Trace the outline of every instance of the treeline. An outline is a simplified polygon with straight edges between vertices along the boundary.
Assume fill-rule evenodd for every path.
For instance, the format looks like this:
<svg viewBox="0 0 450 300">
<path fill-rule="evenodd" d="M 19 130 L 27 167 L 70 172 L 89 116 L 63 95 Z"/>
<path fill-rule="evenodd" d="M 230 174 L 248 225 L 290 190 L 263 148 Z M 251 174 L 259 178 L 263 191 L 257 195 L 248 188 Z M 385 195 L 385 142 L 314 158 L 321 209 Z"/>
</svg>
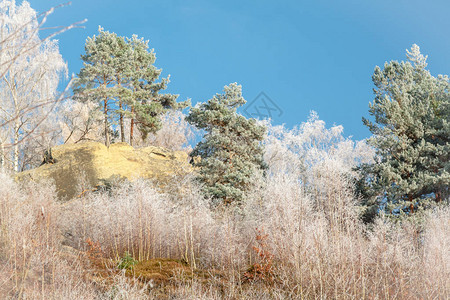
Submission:
<svg viewBox="0 0 450 300">
<path fill-rule="evenodd" d="M 82 55 L 83 67 L 73 79 L 64 93 L 57 92 L 58 85 L 67 72 L 67 66 L 60 55 L 57 43 L 53 38 L 40 39 L 38 32 L 42 22 L 26 1 L 17 7 L 14 2 L 1 7 L 3 36 L 0 51 L 0 162 L 2 168 L 18 171 L 38 166 L 44 150 L 61 143 L 77 143 L 91 140 L 104 142 L 106 146 L 118 141 L 140 146 L 158 141 L 158 133 L 177 141 L 176 147 L 186 146 L 191 126 L 204 131 L 203 138 L 190 153 L 194 165 L 198 167 L 197 181 L 214 206 L 240 206 L 257 186 L 260 178 L 274 175 L 276 153 L 268 145 L 268 140 L 276 138 L 281 142 L 291 134 L 291 140 L 282 147 L 285 155 L 293 155 L 292 167 L 282 166 L 291 175 L 314 165 L 313 161 L 325 161 L 319 152 L 312 158 L 305 145 L 323 139 L 327 141 L 326 147 L 337 149 L 345 139 L 338 133 L 334 138 L 318 137 L 312 142 L 304 133 L 297 135 L 285 130 L 277 135 L 275 128 L 266 122 L 245 118 L 236 111 L 246 102 L 242 95 L 242 87 L 235 83 L 225 86 L 223 94 L 218 94 L 205 102 L 190 108 L 190 100 L 177 102 L 178 95 L 165 92 L 170 78 L 160 78 L 162 70 L 155 67 L 156 55 L 145 40 L 134 35 L 130 38 L 106 31 L 100 27 L 97 35 L 88 38 Z M 392 215 L 413 215 L 418 211 L 448 202 L 450 177 L 449 136 L 450 129 L 449 80 L 447 75 L 432 76 L 427 69 L 426 56 L 421 54 L 418 46 L 414 45 L 407 52 L 407 61 L 388 61 L 383 68 L 376 67 L 373 76 L 375 98 L 368 109 L 373 120 L 362 119 L 373 135 L 366 142 L 376 153 L 371 157 L 351 157 L 353 169 L 342 169 L 351 183 L 350 187 L 361 202 L 364 220 L 370 223 L 379 212 L 384 211 Z M 299 172 L 298 183 L 312 192 L 314 188 L 305 173 Z M 319 123 L 316 117 L 299 127 Z M 180 111 L 189 107 L 186 118 Z M 334 134 L 323 129 L 320 134 Z M 355 144 L 347 150 L 355 151 Z"/>
</svg>

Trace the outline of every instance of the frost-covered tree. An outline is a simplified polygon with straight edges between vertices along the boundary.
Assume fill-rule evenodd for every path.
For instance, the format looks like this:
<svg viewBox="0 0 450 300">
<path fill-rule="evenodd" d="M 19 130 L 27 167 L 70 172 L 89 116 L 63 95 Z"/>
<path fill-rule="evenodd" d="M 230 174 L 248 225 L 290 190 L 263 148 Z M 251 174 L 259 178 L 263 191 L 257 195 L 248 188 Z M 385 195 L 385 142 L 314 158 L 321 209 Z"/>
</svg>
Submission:
<svg viewBox="0 0 450 300">
<path fill-rule="evenodd" d="M 363 122 L 373 134 L 368 143 L 377 149 L 378 163 L 365 165 L 362 169 L 364 177 L 366 200 L 378 196 L 378 202 L 387 202 L 386 208 L 391 212 L 398 212 L 402 210 L 408 213 L 412 213 L 427 200 L 433 200 L 438 203 L 448 199 L 449 195 L 450 175 L 450 147 L 449 143 L 450 121 L 450 107 L 449 80 L 447 75 L 432 76 L 427 69 L 426 56 L 421 54 L 417 45 L 413 45 L 407 53 L 408 60 L 400 62 L 394 61 L 385 64 L 383 69 L 376 67 L 372 78 L 375 85 L 375 97 L 374 102 L 370 104 L 370 113 L 374 118 L 374 122 L 363 118 Z"/>
<path fill-rule="evenodd" d="M 67 66 L 60 55 L 57 41 L 48 37 L 41 40 L 39 36 L 39 29 L 44 21 L 39 21 L 36 12 L 30 6 L 28 2 L 24 1 L 18 7 L 14 1 L 1 1 L 0 6 L 0 72 L 1 76 L 0 83 L 0 122 L 1 162 L 3 166 L 10 164 L 15 171 L 19 171 L 21 165 L 26 164 L 20 161 L 24 154 L 24 149 L 21 145 L 23 141 L 39 140 L 39 144 L 48 143 L 47 133 L 52 131 L 51 122 L 44 123 L 58 101 L 57 88 L 61 78 L 67 71 Z"/>
<path fill-rule="evenodd" d="M 175 111 L 170 111 L 160 117 L 160 121 L 161 127 L 156 133 L 149 133 L 145 139 L 142 136 L 141 131 L 137 130 L 134 134 L 134 139 L 133 146 L 138 147 L 156 146 L 165 148 L 174 151 L 181 151 L 179 150 L 190 152 L 192 149 L 189 144 L 195 137 L 195 128 L 186 121 L 186 117 L 180 110 L 173 110 Z M 128 132 L 132 121 L 131 120 L 127 119 L 125 123 L 125 128 Z"/>
<path fill-rule="evenodd" d="M 237 113 L 236 109 L 246 103 L 242 95 L 242 87 L 234 83 L 224 87 L 224 94 L 217 94 L 205 103 L 199 104 L 192 108 L 187 118 L 189 123 L 206 132 L 203 140 L 198 143 L 190 155 L 193 159 L 193 165 L 198 167 L 198 181 L 202 184 L 204 193 L 213 200 L 213 204 L 239 204 L 245 200 L 247 191 L 253 186 L 255 174 L 266 168 L 263 158 L 263 149 L 261 144 L 267 128 L 257 123 L 256 119 L 248 119 Z M 195 159 L 198 155 L 201 159 Z"/>
<path fill-rule="evenodd" d="M 71 144 L 86 141 L 94 141 L 101 142 L 103 139 L 103 126 L 102 128 L 103 121 L 102 114 L 96 108 L 96 104 L 92 102 L 81 102 L 70 99 L 64 102 L 64 104 L 58 112 L 59 117 L 58 122 L 61 133 L 63 143 Z"/>
<path fill-rule="evenodd" d="M 264 158 L 268 165 L 267 176 L 270 180 L 277 181 L 295 183 L 299 188 L 311 201 L 315 210 L 324 212 L 329 220 L 345 217 L 348 212 L 346 208 L 354 206 L 354 182 L 359 178 L 359 174 L 354 169 L 361 164 L 373 162 L 374 150 L 363 141 L 354 141 L 343 136 L 343 126 L 335 125 L 327 128 L 325 122 L 321 120 L 316 112 L 312 111 L 307 121 L 292 128 L 288 129 L 281 125 L 273 125 L 267 124 L 268 132 L 267 136 L 264 140 L 265 151 Z"/>
<path fill-rule="evenodd" d="M 153 50 L 149 50 L 148 42 L 134 35 L 132 38 L 125 38 L 104 30 L 99 26 L 99 35 L 87 38 L 85 49 L 85 53 L 82 58 L 84 64 L 79 74 L 74 91 L 76 98 L 82 101 L 93 101 L 99 104 L 104 116 L 104 126 L 105 144 L 109 146 L 113 127 L 118 123 L 120 132 L 121 142 L 125 141 L 125 117 L 131 118 L 129 141 L 133 144 L 133 131 L 136 124 L 142 133 L 144 139 L 149 132 L 155 132 L 160 129 L 160 116 L 170 109 L 185 108 L 188 102 L 176 103 L 177 95 L 159 93 L 166 88 L 170 78 L 164 78 L 160 81 L 157 81 L 161 73 L 161 69 L 157 69 L 154 65 L 156 58 Z"/>
</svg>

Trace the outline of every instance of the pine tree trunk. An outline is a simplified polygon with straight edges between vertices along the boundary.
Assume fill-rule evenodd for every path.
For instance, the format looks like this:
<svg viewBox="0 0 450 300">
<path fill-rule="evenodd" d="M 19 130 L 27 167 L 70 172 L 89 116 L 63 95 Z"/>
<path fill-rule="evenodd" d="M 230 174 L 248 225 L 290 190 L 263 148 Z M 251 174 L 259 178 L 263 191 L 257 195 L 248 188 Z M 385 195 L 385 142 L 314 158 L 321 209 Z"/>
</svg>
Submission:
<svg viewBox="0 0 450 300">
<path fill-rule="evenodd" d="M 121 142 L 125 142 L 125 138 L 124 125 L 123 114 L 124 113 L 120 112 L 119 122 L 120 124 L 121 138 Z M 122 102 L 119 102 L 119 107 L 121 111 L 123 106 L 122 103 Z"/>
<path fill-rule="evenodd" d="M 134 123 L 134 119 L 131 119 L 130 134 L 130 145 L 133 146 L 133 135 Z"/>
<path fill-rule="evenodd" d="M 119 116 L 120 132 L 121 136 L 121 142 L 125 142 L 124 121 L 123 118 L 123 111 L 122 113 L 123 104 L 121 100 L 119 95 L 119 107 L 120 111 Z M 117 85 L 120 86 L 121 86 L 121 83 L 120 76 L 117 76 Z"/>
<path fill-rule="evenodd" d="M 435 201 L 436 203 L 440 203 L 442 200 L 442 195 L 441 190 L 439 190 L 435 192 Z"/>
<path fill-rule="evenodd" d="M 134 118 L 131 119 L 130 130 L 130 145 L 133 146 L 133 139 L 134 123 Z M 133 106 L 131 109 L 131 114 L 133 117 L 134 110 Z"/>
<path fill-rule="evenodd" d="M 104 117 L 105 135 L 105 144 L 108 148 L 110 145 L 109 129 L 108 126 L 108 114 L 107 99 L 105 99 L 104 102 L 104 111 L 105 119 Z"/>
<path fill-rule="evenodd" d="M 413 198 L 411 194 L 409 194 L 408 197 L 408 199 L 411 203 L 409 209 L 410 209 L 410 213 L 413 214 L 414 212 L 414 204 L 411 202 L 413 202 Z"/>
</svg>

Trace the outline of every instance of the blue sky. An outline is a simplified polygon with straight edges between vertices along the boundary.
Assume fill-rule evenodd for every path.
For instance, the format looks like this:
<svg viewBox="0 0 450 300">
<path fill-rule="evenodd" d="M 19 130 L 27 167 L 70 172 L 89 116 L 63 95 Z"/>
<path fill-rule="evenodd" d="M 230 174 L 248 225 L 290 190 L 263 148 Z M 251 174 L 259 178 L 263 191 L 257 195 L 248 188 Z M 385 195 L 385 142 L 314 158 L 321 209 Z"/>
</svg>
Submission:
<svg viewBox="0 0 450 300">
<path fill-rule="evenodd" d="M 136 34 L 150 41 L 150 47 L 154 49 L 157 57 L 156 66 L 163 69 L 163 76 L 171 74 L 170 92 L 180 94 L 180 99 L 192 98 L 193 103 L 208 100 L 213 95 L 222 91 L 224 85 L 235 81 L 243 86 L 244 96 L 249 103 L 263 91 L 284 113 L 272 116 L 275 124 L 285 123 L 289 128 L 306 120 L 310 110 L 315 110 L 328 125 L 339 124 L 344 126 L 344 133 L 358 139 L 368 137 L 371 133 L 362 125 L 361 116 L 368 117 L 368 102 L 373 100 L 371 76 L 376 65 L 382 66 L 386 60 L 405 60 L 405 50 L 415 43 L 421 47 L 422 52 L 429 55 L 429 68 L 433 75 L 450 73 L 450 1 L 439 0 L 419 1 L 414 0 L 336 1 L 276 1 L 254 0 L 250 1 L 182 0 L 73 0 L 71 6 L 60 8 L 49 19 L 47 26 L 65 25 L 87 18 L 85 29 L 75 28 L 59 36 L 61 53 L 69 65 L 69 72 L 77 74 L 81 66 L 80 56 L 84 51 L 84 43 L 87 37 L 96 34 L 99 25 L 120 35 L 129 36 Z M 32 7 L 40 12 L 65 1 L 43 0 L 29 0 Z"/>
</svg>

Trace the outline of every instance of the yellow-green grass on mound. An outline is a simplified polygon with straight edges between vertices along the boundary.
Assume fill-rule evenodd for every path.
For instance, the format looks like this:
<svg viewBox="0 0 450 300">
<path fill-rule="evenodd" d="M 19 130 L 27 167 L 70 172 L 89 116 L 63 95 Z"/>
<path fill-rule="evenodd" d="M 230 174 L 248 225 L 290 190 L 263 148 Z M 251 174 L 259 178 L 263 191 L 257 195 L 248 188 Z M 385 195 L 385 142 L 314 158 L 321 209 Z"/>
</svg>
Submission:
<svg viewBox="0 0 450 300">
<path fill-rule="evenodd" d="M 193 170 L 188 162 L 188 153 L 181 151 L 170 151 L 166 149 L 152 146 L 136 149 L 126 143 L 111 144 L 109 148 L 99 142 L 85 142 L 87 143 L 61 145 L 52 148 L 53 163 L 44 164 L 37 168 L 19 173 L 16 177 L 17 180 L 32 180 L 38 182 L 42 180 L 52 180 L 55 184 L 59 200 L 69 200 L 77 196 L 81 192 L 79 186 L 80 180 L 84 180 L 87 185 L 94 187 L 113 178 L 122 178 L 132 181 L 139 178 L 150 179 L 162 186 L 175 176 L 189 173 Z"/>
</svg>

